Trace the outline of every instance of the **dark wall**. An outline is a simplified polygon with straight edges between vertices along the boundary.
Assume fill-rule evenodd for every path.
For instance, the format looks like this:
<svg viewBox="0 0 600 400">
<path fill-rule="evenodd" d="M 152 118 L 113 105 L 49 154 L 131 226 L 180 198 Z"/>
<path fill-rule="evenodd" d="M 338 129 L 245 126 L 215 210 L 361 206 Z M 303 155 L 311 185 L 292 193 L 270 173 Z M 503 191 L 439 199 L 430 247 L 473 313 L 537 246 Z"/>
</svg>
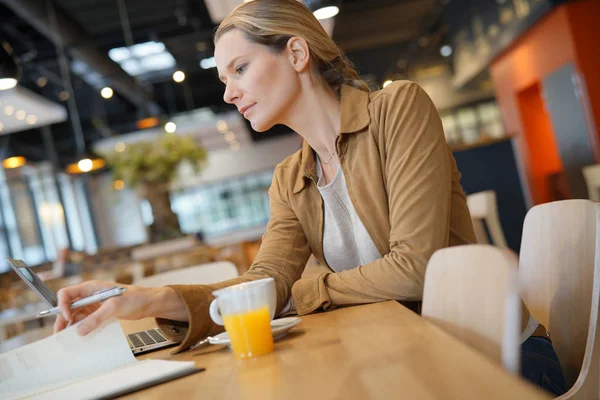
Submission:
<svg viewBox="0 0 600 400">
<path fill-rule="evenodd" d="M 466 194 L 470 194 L 487 190 L 492 190 L 496 191 L 499 216 L 506 240 L 509 247 L 518 253 L 520 249 L 523 223 L 527 210 L 521 185 L 511 141 L 505 141 L 487 146 L 453 153 L 462 176 L 461 183 Z"/>
</svg>

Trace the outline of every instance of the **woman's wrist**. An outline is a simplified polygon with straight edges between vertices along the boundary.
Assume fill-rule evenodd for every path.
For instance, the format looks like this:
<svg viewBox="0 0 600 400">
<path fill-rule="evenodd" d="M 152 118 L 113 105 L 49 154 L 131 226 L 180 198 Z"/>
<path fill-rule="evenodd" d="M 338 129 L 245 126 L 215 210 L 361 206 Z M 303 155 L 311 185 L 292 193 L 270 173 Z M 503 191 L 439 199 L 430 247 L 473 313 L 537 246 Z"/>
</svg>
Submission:
<svg viewBox="0 0 600 400">
<path fill-rule="evenodd" d="M 149 303 L 145 313 L 145 317 L 161 318 L 179 321 L 189 321 L 189 316 L 185 304 L 179 295 L 173 288 L 167 287 L 149 289 Z"/>
</svg>

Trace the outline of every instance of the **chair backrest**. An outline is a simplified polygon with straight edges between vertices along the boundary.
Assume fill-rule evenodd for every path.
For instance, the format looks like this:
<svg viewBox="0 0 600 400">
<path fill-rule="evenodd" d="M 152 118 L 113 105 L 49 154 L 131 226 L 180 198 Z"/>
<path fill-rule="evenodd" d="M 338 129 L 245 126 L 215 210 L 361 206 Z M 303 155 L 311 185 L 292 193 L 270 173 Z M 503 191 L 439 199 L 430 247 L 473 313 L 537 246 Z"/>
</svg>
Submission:
<svg viewBox="0 0 600 400">
<path fill-rule="evenodd" d="M 519 346 L 521 315 L 521 304 L 518 297 L 517 276 L 517 258 L 512 252 L 487 245 L 466 245 L 447 248 L 435 252 L 428 263 L 425 276 L 422 315 L 453 335 L 504 366 L 508 372 L 517 373 L 519 369 Z"/>
<path fill-rule="evenodd" d="M 238 270 L 233 263 L 226 261 L 219 261 L 170 271 L 141 279 L 135 282 L 136 285 L 151 287 L 158 287 L 175 284 L 210 284 L 219 282 L 239 276 Z"/>
<path fill-rule="evenodd" d="M 501 248 L 507 248 L 505 237 L 501 226 L 497 208 L 496 191 L 489 190 L 468 195 L 467 198 L 467 205 L 470 212 L 477 240 L 481 244 L 488 244 L 489 242 L 485 228 L 484 223 L 488 230 L 494 245 Z"/>
<path fill-rule="evenodd" d="M 585 166 L 582 170 L 587 186 L 588 190 L 588 195 L 589 199 L 596 201 L 600 201 L 600 164 Z"/>
<path fill-rule="evenodd" d="M 598 398 L 599 362 L 596 330 L 598 322 L 598 304 L 600 296 L 600 204 L 587 200 L 566 200 L 535 206 L 527 213 L 524 224 L 518 276 L 521 297 L 533 317 L 548 330 L 565 375 L 567 387 L 573 385 L 569 392 L 580 398 Z"/>
</svg>

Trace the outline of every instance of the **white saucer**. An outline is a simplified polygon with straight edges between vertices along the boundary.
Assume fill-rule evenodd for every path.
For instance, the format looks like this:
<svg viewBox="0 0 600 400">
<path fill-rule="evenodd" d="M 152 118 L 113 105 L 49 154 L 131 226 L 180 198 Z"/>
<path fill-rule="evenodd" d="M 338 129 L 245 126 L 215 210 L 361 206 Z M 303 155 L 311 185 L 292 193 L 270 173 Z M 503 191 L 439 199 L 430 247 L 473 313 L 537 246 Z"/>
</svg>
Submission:
<svg viewBox="0 0 600 400">
<path fill-rule="evenodd" d="M 296 325 L 301 321 L 301 317 L 288 317 L 284 318 L 278 319 L 271 321 L 271 328 L 274 340 L 277 340 L 283 337 Z M 211 344 L 230 344 L 230 341 L 227 332 L 224 332 L 217 335 L 210 337 L 208 341 Z"/>
</svg>

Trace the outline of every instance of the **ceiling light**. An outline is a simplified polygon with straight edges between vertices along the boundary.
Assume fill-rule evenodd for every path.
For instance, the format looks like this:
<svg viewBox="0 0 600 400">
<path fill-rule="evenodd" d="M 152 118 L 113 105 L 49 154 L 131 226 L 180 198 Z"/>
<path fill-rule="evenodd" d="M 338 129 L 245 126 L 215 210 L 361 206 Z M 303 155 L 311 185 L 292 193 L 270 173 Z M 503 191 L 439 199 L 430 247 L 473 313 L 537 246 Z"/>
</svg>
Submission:
<svg viewBox="0 0 600 400">
<path fill-rule="evenodd" d="M 224 135 L 224 137 L 227 142 L 231 142 L 235 141 L 236 138 L 234 133 L 230 131 Z"/>
<path fill-rule="evenodd" d="M 228 125 L 224 120 L 219 120 L 218 122 L 217 120 L 216 126 L 219 132 L 221 133 L 225 133 L 229 130 Z"/>
<path fill-rule="evenodd" d="M 209 58 L 207 58 L 200 61 L 200 64 L 201 68 L 206 69 L 208 69 L 216 67 L 216 62 L 213 56 Z"/>
<path fill-rule="evenodd" d="M 121 142 L 119 142 L 115 144 L 115 151 L 117 152 L 121 152 L 125 151 L 126 147 L 125 143 Z"/>
<path fill-rule="evenodd" d="M 83 159 L 76 163 L 70 164 L 66 167 L 66 172 L 73 174 L 79 174 L 88 172 L 96 170 L 101 168 L 105 166 L 106 162 L 101 158 L 93 159 L 85 158 L 87 159 Z"/>
<path fill-rule="evenodd" d="M 235 141 L 230 143 L 230 149 L 233 151 L 238 151 L 240 147 L 240 146 L 239 142 Z"/>
<path fill-rule="evenodd" d="M 114 92 L 113 92 L 112 88 L 108 87 L 104 87 L 101 91 L 101 96 L 105 99 L 109 99 L 113 96 Z"/>
<path fill-rule="evenodd" d="M 48 78 L 47 78 L 43 76 L 41 77 L 39 77 L 36 82 L 38 87 L 42 88 L 46 86 L 48 82 Z"/>
<path fill-rule="evenodd" d="M 315 17 L 319 20 L 327 19 L 336 16 L 339 12 L 339 8 L 336 6 L 326 6 L 328 7 L 323 7 L 317 10 L 313 13 Z"/>
<path fill-rule="evenodd" d="M 26 159 L 24 157 L 20 156 L 15 156 L 17 157 L 11 157 L 4 160 L 2 164 L 4 168 L 8 169 L 17 168 L 22 166 L 26 163 Z"/>
<path fill-rule="evenodd" d="M 20 66 L 17 60 L 13 55 L 13 51 L 8 42 L 0 41 L 0 90 L 7 90 L 15 87 L 21 74 Z"/>
<path fill-rule="evenodd" d="M 388 85 L 392 83 L 392 80 L 386 80 L 383 84 L 383 88 L 387 87 Z"/>
<path fill-rule="evenodd" d="M 184 81 L 186 76 L 184 72 L 179 70 L 174 72 L 172 77 L 175 82 L 180 83 Z"/>
<path fill-rule="evenodd" d="M 7 116 L 11 116 L 14 112 L 15 110 L 13 106 L 9 105 L 8 105 L 4 107 L 4 112 Z"/>
<path fill-rule="evenodd" d="M 200 41 L 196 43 L 195 47 L 198 52 L 203 52 L 207 50 L 207 46 L 205 42 Z"/>
<path fill-rule="evenodd" d="M 115 190 L 120 190 L 124 189 L 125 185 L 124 181 L 122 180 L 116 180 L 115 182 L 114 180 L 113 186 Z"/>
<path fill-rule="evenodd" d="M 165 124 L 165 131 L 168 133 L 174 133 L 176 130 L 176 124 L 173 122 L 169 122 Z"/>
<path fill-rule="evenodd" d="M 17 80 L 13 78 L 0 78 L 0 90 L 6 90 L 14 88 L 17 84 Z"/>
<path fill-rule="evenodd" d="M 20 121 L 24 120 L 27 115 L 25 111 L 23 110 L 18 110 L 15 115 L 15 118 Z"/>
<path fill-rule="evenodd" d="M 160 71 L 175 67 L 176 63 L 175 59 L 162 42 L 145 42 L 129 47 L 114 48 L 109 51 L 109 57 L 114 61 L 120 64 L 121 68 L 126 71 L 129 75 L 136 76 L 142 75 L 154 71 Z"/>
<path fill-rule="evenodd" d="M 82 172 L 88 172 L 92 170 L 93 165 L 93 161 L 90 159 L 81 159 L 77 164 L 79 168 Z"/>
<path fill-rule="evenodd" d="M 32 125 L 36 124 L 37 120 L 37 117 L 34 115 L 28 115 L 26 119 L 27 124 Z"/>
<path fill-rule="evenodd" d="M 448 45 L 445 45 L 441 47 L 440 50 L 441 55 L 445 57 L 449 57 L 452 53 L 453 51 L 452 47 Z"/>
<path fill-rule="evenodd" d="M 59 99 L 63 101 L 67 101 L 70 97 L 69 93 L 66 91 L 61 91 L 59 94 Z"/>
</svg>

